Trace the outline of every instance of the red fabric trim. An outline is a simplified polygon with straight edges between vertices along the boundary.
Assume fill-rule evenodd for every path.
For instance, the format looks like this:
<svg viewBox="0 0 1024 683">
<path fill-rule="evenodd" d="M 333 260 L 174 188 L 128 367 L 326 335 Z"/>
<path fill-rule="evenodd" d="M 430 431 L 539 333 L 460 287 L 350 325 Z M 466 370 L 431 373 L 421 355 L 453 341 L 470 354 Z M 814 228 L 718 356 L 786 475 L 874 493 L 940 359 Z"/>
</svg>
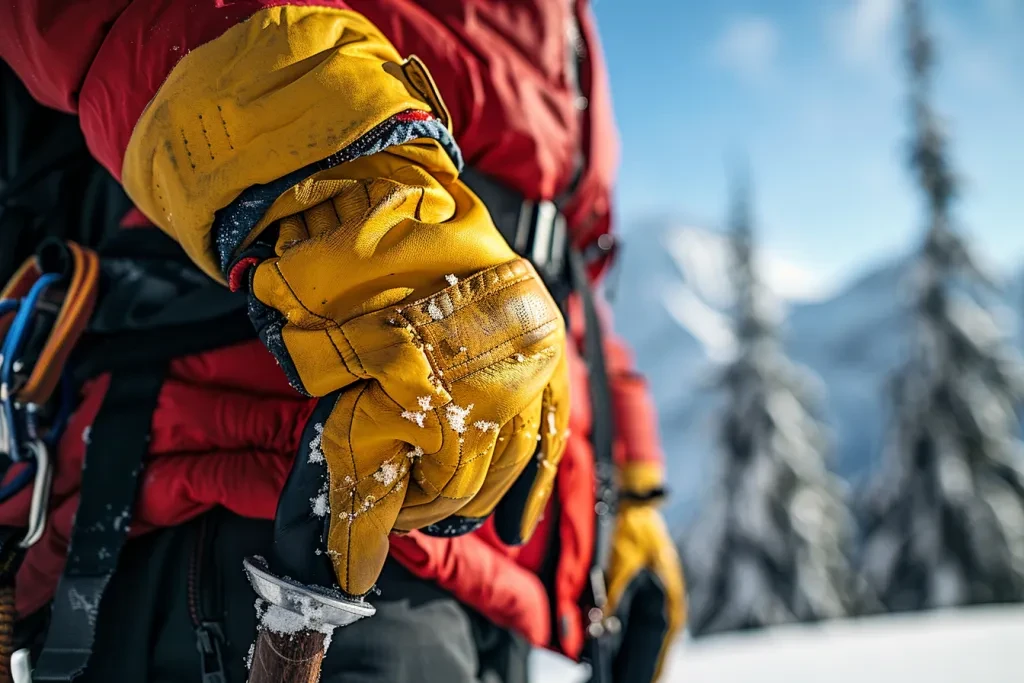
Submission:
<svg viewBox="0 0 1024 683">
<path fill-rule="evenodd" d="M 244 282 L 244 278 L 249 269 L 257 265 L 260 261 L 259 257 L 252 256 L 241 259 L 232 266 L 229 275 L 229 291 L 236 292 L 242 288 Z"/>
<path fill-rule="evenodd" d="M 397 114 L 392 117 L 395 120 L 403 122 L 422 121 L 432 120 L 436 118 L 431 112 L 419 110 L 407 110 L 407 111 Z"/>
</svg>

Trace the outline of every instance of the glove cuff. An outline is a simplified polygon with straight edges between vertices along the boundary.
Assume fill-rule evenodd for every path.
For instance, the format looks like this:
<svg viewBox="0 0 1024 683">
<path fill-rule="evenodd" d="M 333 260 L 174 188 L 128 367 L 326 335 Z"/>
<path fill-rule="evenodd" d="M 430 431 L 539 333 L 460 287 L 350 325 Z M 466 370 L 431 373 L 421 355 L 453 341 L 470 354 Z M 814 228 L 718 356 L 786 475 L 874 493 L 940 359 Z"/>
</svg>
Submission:
<svg viewBox="0 0 1024 683">
<path fill-rule="evenodd" d="M 656 461 L 624 462 L 618 469 L 618 487 L 620 500 L 625 501 L 651 502 L 661 500 L 665 495 L 665 476 L 663 464 Z"/>
<path fill-rule="evenodd" d="M 181 58 L 135 125 L 125 153 L 121 178 L 128 194 L 144 214 L 181 244 L 187 254 L 210 276 L 223 282 L 226 267 L 272 202 L 297 183 L 323 169 L 415 139 L 435 140 L 443 150 L 438 161 L 457 174 L 462 157 L 450 134 L 448 113 L 426 68 L 414 56 L 404 62 L 386 37 L 367 19 L 354 11 L 318 6 L 268 7 Z"/>
</svg>

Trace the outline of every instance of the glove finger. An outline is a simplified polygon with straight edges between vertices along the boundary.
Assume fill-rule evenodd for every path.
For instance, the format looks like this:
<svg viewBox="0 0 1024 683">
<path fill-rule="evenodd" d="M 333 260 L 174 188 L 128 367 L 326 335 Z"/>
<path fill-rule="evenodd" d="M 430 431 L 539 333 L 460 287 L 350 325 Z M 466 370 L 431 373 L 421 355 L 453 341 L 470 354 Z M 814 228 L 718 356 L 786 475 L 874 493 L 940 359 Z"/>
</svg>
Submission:
<svg viewBox="0 0 1024 683">
<path fill-rule="evenodd" d="M 499 502 L 512 486 L 529 461 L 538 452 L 537 432 L 543 396 L 539 394 L 524 412 L 516 416 L 499 430 L 496 424 L 483 425 L 487 429 L 496 431 L 494 454 L 482 485 L 474 498 L 461 511 L 462 515 L 478 518 L 485 518 L 493 512 Z"/>
<path fill-rule="evenodd" d="M 456 536 L 474 531 L 484 523 L 515 482 L 529 461 L 538 450 L 536 433 L 538 428 L 543 396 L 539 395 L 533 404 L 522 414 L 516 416 L 500 429 L 496 423 L 478 421 L 473 425 L 476 430 L 496 433 L 493 449 L 494 453 L 482 484 L 474 497 L 460 509 L 459 513 L 422 529 L 424 533 L 434 536 Z M 532 416 L 529 421 L 525 417 L 526 413 Z"/>
<path fill-rule="evenodd" d="M 641 683 L 649 683 L 657 679 L 672 631 L 666 593 L 661 581 L 652 571 L 644 570 L 637 574 L 629 584 L 621 597 L 615 614 L 619 618 L 622 627 L 620 644 L 613 660 L 613 680 Z"/>
<path fill-rule="evenodd" d="M 409 446 L 402 439 L 411 439 L 412 431 L 424 432 L 421 442 L 430 434 L 403 420 L 386 400 L 386 396 L 377 384 L 362 383 L 342 393 L 323 426 L 321 449 L 330 474 L 330 487 L 328 492 L 330 521 L 328 531 L 327 550 L 341 589 L 351 595 L 363 595 L 373 587 L 388 554 L 388 537 L 394 526 L 408 489 L 410 465 Z"/>
<path fill-rule="evenodd" d="M 464 510 L 466 506 L 476 500 L 489 476 L 499 437 L 498 424 L 476 417 L 487 417 L 483 413 L 475 414 L 475 405 L 482 397 L 478 394 L 458 391 L 473 403 L 462 400 L 467 405 L 459 405 L 454 401 L 433 410 L 446 447 L 435 453 L 426 454 L 418 459 L 413 469 L 413 493 L 409 496 L 397 522 L 400 529 L 421 529 L 430 536 L 453 536 L 468 533 L 481 525 L 490 509 L 478 515 L 475 510 Z"/>
<path fill-rule="evenodd" d="M 568 377 L 566 356 L 562 354 L 555 369 L 550 382 L 543 392 L 539 415 L 535 422 L 537 434 L 534 438 L 539 444 L 534 457 L 528 460 L 522 472 L 500 502 L 495 512 L 496 529 L 503 542 L 513 545 L 524 543 L 531 537 L 546 507 L 554 487 L 559 464 L 564 453 L 568 436 L 569 406 Z"/>
<path fill-rule="evenodd" d="M 294 215 L 283 218 L 278 224 L 278 235 L 275 252 L 279 256 L 291 246 L 309 238 L 310 236 L 302 216 L 298 215 Z"/>
</svg>

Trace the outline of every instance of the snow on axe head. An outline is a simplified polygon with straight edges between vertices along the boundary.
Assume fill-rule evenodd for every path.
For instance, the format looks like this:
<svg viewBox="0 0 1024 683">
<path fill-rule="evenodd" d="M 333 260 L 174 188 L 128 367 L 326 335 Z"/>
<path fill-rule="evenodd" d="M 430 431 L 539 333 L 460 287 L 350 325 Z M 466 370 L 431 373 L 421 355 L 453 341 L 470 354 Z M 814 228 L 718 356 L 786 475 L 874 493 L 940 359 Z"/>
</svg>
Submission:
<svg viewBox="0 0 1024 683">
<path fill-rule="evenodd" d="M 260 613 L 259 631 L 249 657 L 249 683 L 313 683 L 319 679 L 321 664 L 335 628 L 345 626 L 375 613 L 375 607 L 361 600 L 355 600 L 322 588 L 309 586 L 270 573 L 264 560 L 258 556 L 244 560 L 244 567 L 252 586 L 259 597 L 257 608 Z"/>
</svg>

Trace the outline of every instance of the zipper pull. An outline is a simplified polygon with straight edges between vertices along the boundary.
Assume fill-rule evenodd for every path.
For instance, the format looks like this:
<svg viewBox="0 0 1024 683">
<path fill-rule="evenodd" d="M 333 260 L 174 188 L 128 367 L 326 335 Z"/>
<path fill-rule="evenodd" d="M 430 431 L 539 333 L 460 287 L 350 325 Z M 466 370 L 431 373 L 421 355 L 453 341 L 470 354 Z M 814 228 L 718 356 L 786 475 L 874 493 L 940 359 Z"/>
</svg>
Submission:
<svg viewBox="0 0 1024 683">
<path fill-rule="evenodd" d="M 203 622 L 196 628 L 197 646 L 201 659 L 202 683 L 227 683 L 226 674 L 224 668 L 221 648 L 224 638 L 220 625 L 216 622 Z"/>
</svg>

